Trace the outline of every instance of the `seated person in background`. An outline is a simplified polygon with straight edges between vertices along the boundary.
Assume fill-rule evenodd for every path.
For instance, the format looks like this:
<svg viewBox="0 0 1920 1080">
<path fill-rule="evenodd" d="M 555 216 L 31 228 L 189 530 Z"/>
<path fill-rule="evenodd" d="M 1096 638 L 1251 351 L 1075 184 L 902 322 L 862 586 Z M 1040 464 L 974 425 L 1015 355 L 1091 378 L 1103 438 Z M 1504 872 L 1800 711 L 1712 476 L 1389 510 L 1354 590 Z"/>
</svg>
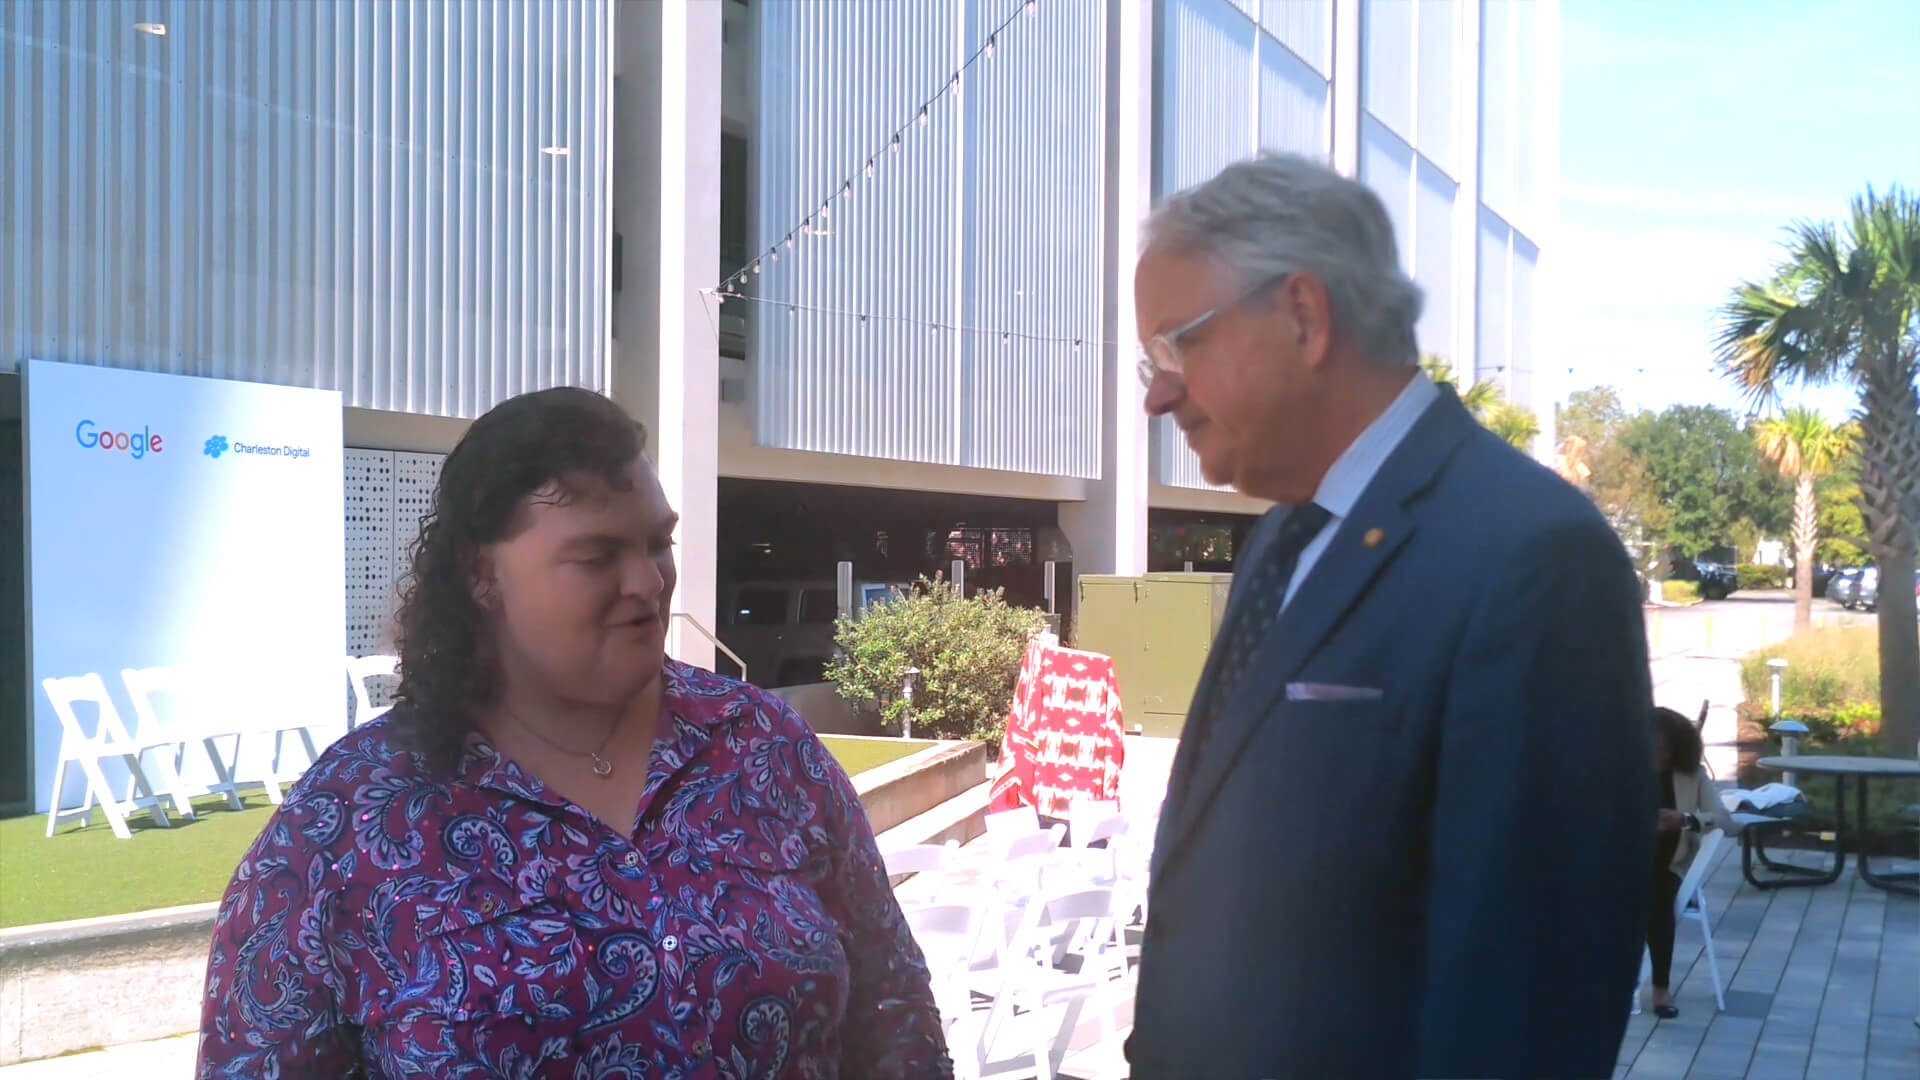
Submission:
<svg viewBox="0 0 1920 1080">
<path fill-rule="evenodd" d="M 1669 986 L 1675 931 L 1675 901 L 1679 886 L 1699 849 L 1701 834 L 1714 827 L 1733 832 L 1733 826 L 1711 785 L 1703 761 L 1703 743 L 1698 729 L 1682 714 L 1667 707 L 1654 708 L 1655 766 L 1662 803 L 1657 818 L 1647 938 L 1652 968 L 1652 995 L 1655 1014 L 1664 1020 L 1678 1017 Z"/>
</svg>

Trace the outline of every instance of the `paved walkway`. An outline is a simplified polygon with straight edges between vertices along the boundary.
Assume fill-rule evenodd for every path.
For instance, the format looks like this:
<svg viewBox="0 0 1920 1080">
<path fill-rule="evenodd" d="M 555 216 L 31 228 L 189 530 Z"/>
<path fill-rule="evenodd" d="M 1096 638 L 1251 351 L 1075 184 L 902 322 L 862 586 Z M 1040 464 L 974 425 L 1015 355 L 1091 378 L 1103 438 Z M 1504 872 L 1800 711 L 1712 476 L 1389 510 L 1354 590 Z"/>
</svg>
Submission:
<svg viewBox="0 0 1920 1080">
<path fill-rule="evenodd" d="M 1920 900 L 1867 887 L 1851 869 L 1833 886 L 1765 891 L 1754 889 L 1741 876 L 1738 846 L 1726 845 L 1706 888 L 1718 961 L 1726 987 L 1727 1011 L 1718 1013 L 1696 923 L 1681 927 L 1674 955 L 1675 999 L 1682 1015 L 1673 1021 L 1659 1021 L 1648 1011 L 1631 1019 L 1615 1080 L 1914 1080 L 1920 1068 Z"/>
</svg>

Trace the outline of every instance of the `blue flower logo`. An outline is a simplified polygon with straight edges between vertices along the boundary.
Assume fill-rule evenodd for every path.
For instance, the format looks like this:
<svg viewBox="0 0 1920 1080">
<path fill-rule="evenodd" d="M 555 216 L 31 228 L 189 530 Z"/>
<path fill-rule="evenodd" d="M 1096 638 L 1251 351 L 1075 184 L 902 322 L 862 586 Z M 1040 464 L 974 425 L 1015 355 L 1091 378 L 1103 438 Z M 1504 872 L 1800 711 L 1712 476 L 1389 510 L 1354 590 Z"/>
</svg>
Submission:
<svg viewBox="0 0 1920 1080">
<path fill-rule="evenodd" d="M 229 443 L 224 436 L 216 435 L 207 439 L 203 446 L 203 451 L 205 455 L 216 459 L 229 449 Z"/>
</svg>

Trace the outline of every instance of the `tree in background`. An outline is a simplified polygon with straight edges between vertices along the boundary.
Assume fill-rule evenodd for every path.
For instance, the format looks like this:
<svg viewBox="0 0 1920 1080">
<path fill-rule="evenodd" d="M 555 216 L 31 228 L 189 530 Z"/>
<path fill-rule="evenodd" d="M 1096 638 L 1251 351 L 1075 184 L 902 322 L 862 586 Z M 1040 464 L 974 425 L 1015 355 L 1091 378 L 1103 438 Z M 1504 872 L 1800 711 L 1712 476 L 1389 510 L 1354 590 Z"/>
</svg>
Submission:
<svg viewBox="0 0 1920 1080">
<path fill-rule="evenodd" d="M 1724 373 L 1760 402 L 1774 402 L 1785 388 L 1847 381 L 1859 390 L 1859 486 L 1869 548 L 1880 567 L 1879 626 L 1883 736 L 1902 753 L 1910 752 L 1920 737 L 1920 629 L 1916 625 L 1913 566 L 1920 529 L 1920 394 L 1915 388 L 1920 369 L 1920 199 L 1897 186 L 1882 196 L 1869 189 L 1853 201 L 1845 223 L 1801 223 L 1791 227 L 1787 253 L 1767 281 L 1739 283 L 1721 309 L 1717 357 Z"/>
<path fill-rule="evenodd" d="M 1833 424 L 1817 411 L 1797 406 L 1755 425 L 1755 436 L 1762 456 L 1795 485 L 1792 534 L 1795 565 L 1795 631 L 1810 629 L 1812 624 L 1813 579 L 1818 535 L 1817 481 L 1833 473 L 1851 452 L 1853 433 L 1850 426 Z"/>
<path fill-rule="evenodd" d="M 1667 516 L 1648 471 L 1619 438 L 1630 417 L 1613 387 L 1598 386 L 1574 392 L 1558 410 L 1556 427 L 1564 436 L 1562 456 L 1570 454 L 1577 468 L 1569 467 L 1562 473 L 1592 498 L 1633 557 L 1645 583 L 1658 578 L 1658 540 L 1665 532 Z"/>
<path fill-rule="evenodd" d="M 1857 479 L 1857 447 L 1833 474 L 1816 482 L 1818 533 L 1816 556 L 1818 562 L 1834 566 L 1860 566 L 1867 559 L 1867 533 L 1859 505 L 1861 494 Z"/>
<path fill-rule="evenodd" d="M 1525 407 L 1506 401 L 1498 385 L 1488 380 L 1480 380 L 1467 387 L 1462 388 L 1450 361 L 1433 353 L 1421 356 L 1420 366 L 1436 384 L 1453 387 L 1470 414 L 1485 427 L 1516 448 L 1528 450 L 1541 431 L 1538 418 Z"/>
<path fill-rule="evenodd" d="M 1658 414 L 1642 413 L 1622 423 L 1617 440 L 1645 471 L 1664 517 L 1657 535 L 1662 544 L 1694 557 L 1724 548 L 1735 548 L 1737 558 L 1752 558 L 1751 544 L 1760 536 L 1785 534 L 1791 519 L 1791 493 L 1783 479 L 1762 460 L 1754 441 L 1730 412 L 1713 406 L 1673 406 Z"/>
</svg>

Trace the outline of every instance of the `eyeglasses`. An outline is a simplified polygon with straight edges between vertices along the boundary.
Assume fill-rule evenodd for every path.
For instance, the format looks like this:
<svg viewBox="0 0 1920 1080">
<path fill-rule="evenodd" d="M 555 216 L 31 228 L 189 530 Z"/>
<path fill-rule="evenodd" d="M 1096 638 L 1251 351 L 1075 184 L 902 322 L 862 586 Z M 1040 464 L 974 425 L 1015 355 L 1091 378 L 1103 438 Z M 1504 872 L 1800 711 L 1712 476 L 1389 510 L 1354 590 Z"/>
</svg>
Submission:
<svg viewBox="0 0 1920 1080">
<path fill-rule="evenodd" d="M 1197 332 L 1217 317 L 1239 306 L 1288 277 L 1290 273 L 1281 273 L 1264 279 L 1226 303 L 1207 311 L 1194 319 L 1172 330 L 1155 335 L 1143 343 L 1143 354 L 1138 363 L 1138 373 L 1143 386 L 1150 386 L 1157 374 L 1164 373 L 1180 379 L 1185 377 L 1186 365 L 1180 351 L 1180 343 Z"/>
</svg>

